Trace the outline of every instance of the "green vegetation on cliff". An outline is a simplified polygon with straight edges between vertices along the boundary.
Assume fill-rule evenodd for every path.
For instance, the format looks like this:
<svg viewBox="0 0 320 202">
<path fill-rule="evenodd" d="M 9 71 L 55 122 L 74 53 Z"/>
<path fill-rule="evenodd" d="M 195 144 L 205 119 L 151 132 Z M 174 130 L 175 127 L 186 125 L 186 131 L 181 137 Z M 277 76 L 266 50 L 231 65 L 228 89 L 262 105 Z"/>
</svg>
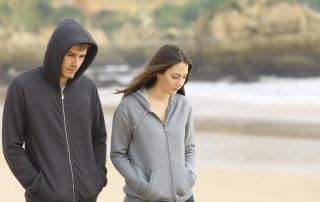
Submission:
<svg viewBox="0 0 320 202">
<path fill-rule="evenodd" d="M 44 26 L 53 25 L 60 21 L 62 19 L 68 16 L 72 16 L 76 17 L 80 19 L 84 17 L 82 13 L 78 8 L 74 7 L 63 7 L 56 9 L 51 6 L 50 0 L 30 0 L 26 1 L 20 0 L 0 0 L 0 27 L 14 31 L 37 31 Z"/>
<path fill-rule="evenodd" d="M 135 67 L 142 64 L 145 59 L 158 47 L 164 43 L 174 43 L 185 49 L 189 54 L 197 67 L 194 75 L 200 77 L 206 76 L 210 79 L 218 79 L 225 76 L 231 76 L 243 80 L 255 80 L 261 75 L 296 76 L 320 76 L 319 60 L 320 56 L 320 13 L 320 0 L 181 0 L 141 1 L 137 0 L 125 1 L 130 4 L 129 8 L 123 1 L 115 6 L 115 0 L 70 0 L 66 1 L 56 0 L 0 0 L 0 49 L 5 50 L 0 57 L 0 71 L 11 66 L 21 66 L 25 68 L 41 62 L 46 43 L 55 25 L 65 17 L 73 17 L 78 19 L 90 29 L 100 46 L 97 63 L 128 63 Z"/>
<path fill-rule="evenodd" d="M 186 4 L 182 5 L 164 5 L 155 11 L 154 14 L 155 24 L 160 28 L 176 27 L 181 28 L 187 27 L 192 25 L 192 23 L 196 21 L 199 15 L 206 10 L 209 11 L 215 10 L 220 5 L 224 2 L 226 1 L 222 0 L 207 0 L 205 1 L 192 1 Z"/>
<path fill-rule="evenodd" d="M 129 22 L 130 23 L 138 24 L 142 22 L 136 15 L 125 11 L 125 9 L 121 11 L 101 10 L 90 13 L 86 12 L 85 7 L 80 7 L 80 2 L 87 2 L 85 1 L 74 0 L 66 1 L 71 3 L 58 7 L 53 7 L 55 0 L 30 0 L 26 1 L 22 0 L 0 0 L 0 29 L 6 29 L 17 30 L 36 31 L 45 26 L 54 25 L 65 17 L 71 16 L 86 21 L 100 29 L 101 25 L 106 31 L 114 30 Z M 189 26 L 197 20 L 205 11 L 214 12 L 220 8 L 239 9 L 242 1 L 247 3 L 258 1 L 260 0 L 190 0 L 178 5 L 167 3 L 171 1 L 163 1 L 163 5 L 151 11 L 156 25 L 160 28 L 167 28 L 173 26 L 179 28 Z M 320 9 L 320 0 L 282 0 L 282 2 L 298 2 L 307 4 L 316 9 Z M 278 0 L 266 0 L 270 3 L 279 2 Z M 87 4 L 90 4 L 90 0 L 88 0 Z M 108 3 L 108 0 L 103 0 L 107 3 Z M 141 7 L 141 11 L 145 10 Z"/>
<path fill-rule="evenodd" d="M 91 22 L 95 26 L 100 27 L 102 22 L 103 28 L 108 31 L 116 29 L 128 22 L 136 24 L 139 23 L 139 19 L 135 16 L 125 11 L 120 11 L 102 10 L 92 13 L 86 13 L 85 8 L 79 7 L 79 2 L 75 0 L 65 6 L 55 8 L 53 5 L 54 0 L 30 0 L 26 1 L 20 0 L 0 0 L 0 27 L 5 28 L 9 27 L 14 30 L 36 31 L 43 26 L 54 25 L 65 17 L 71 16 Z M 171 26 L 183 27 L 190 24 L 197 19 L 198 15 L 205 9 L 210 10 L 214 9 L 225 1 L 221 0 L 208 0 L 192 1 L 192 0 L 182 5 L 177 5 L 164 2 L 163 5 L 153 11 L 156 22 L 156 24 L 162 28 L 165 28 Z M 144 11 L 142 7 L 140 11 Z M 99 21 L 99 23 L 95 23 L 95 21 Z"/>
</svg>

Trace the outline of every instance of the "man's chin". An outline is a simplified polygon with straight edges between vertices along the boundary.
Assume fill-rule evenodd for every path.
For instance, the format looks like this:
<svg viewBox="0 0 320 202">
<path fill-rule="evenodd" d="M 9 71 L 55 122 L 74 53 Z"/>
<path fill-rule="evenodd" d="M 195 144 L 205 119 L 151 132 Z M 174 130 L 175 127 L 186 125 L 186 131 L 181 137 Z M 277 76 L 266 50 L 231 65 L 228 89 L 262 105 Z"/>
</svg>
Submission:
<svg viewBox="0 0 320 202">
<path fill-rule="evenodd" d="M 68 79 L 73 79 L 75 75 L 74 74 L 72 75 L 68 75 Z"/>
</svg>

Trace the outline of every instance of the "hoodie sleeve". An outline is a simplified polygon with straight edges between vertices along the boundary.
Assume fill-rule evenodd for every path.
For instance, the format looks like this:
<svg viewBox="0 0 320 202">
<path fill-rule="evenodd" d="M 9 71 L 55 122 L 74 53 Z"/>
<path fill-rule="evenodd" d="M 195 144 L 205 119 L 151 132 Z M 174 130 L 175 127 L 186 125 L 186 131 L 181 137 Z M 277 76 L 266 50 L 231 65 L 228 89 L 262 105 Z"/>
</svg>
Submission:
<svg viewBox="0 0 320 202">
<path fill-rule="evenodd" d="M 25 189 L 36 191 L 39 189 L 40 181 L 40 173 L 36 169 L 29 159 L 23 146 L 25 139 L 25 135 L 24 133 L 26 125 L 26 114 L 24 100 L 23 91 L 17 80 L 13 80 L 7 91 L 3 114 L 2 142 L 3 150 L 4 155 L 9 167 L 14 175 Z"/>
<path fill-rule="evenodd" d="M 185 157 L 186 167 L 190 170 L 194 177 L 196 177 L 196 173 L 195 171 L 196 167 L 195 162 L 195 152 L 194 133 L 194 127 L 193 122 L 192 107 L 189 112 L 186 127 L 185 146 Z"/>
<path fill-rule="evenodd" d="M 144 178 L 142 172 L 136 167 L 132 164 L 128 155 L 128 149 L 132 136 L 131 130 L 130 129 L 130 125 L 127 118 L 121 111 L 117 109 L 114 115 L 113 120 L 112 128 L 111 143 L 111 150 L 110 154 L 112 162 L 115 167 L 124 178 L 129 185 L 139 193 L 143 192 L 147 189 L 148 183 Z"/>
<path fill-rule="evenodd" d="M 107 182 L 106 175 L 107 171 L 106 166 L 106 141 L 107 135 L 105 125 L 104 117 L 102 109 L 101 104 L 97 90 L 95 88 L 97 100 L 96 101 L 95 115 L 93 119 L 92 134 L 93 134 L 92 141 L 95 156 L 96 162 L 97 165 L 100 170 L 101 174 L 105 177 L 105 182 Z"/>
</svg>

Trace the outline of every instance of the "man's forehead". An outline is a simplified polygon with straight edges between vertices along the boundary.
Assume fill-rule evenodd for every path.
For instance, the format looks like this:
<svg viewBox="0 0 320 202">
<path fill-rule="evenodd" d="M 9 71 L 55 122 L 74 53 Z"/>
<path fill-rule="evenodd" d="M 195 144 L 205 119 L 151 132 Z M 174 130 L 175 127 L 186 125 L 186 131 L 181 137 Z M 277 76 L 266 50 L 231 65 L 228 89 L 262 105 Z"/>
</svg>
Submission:
<svg viewBox="0 0 320 202">
<path fill-rule="evenodd" d="M 86 46 L 82 44 L 77 44 L 75 45 L 74 45 L 70 48 L 69 48 L 68 52 L 77 53 L 86 53 L 88 49 L 88 46 Z"/>
</svg>

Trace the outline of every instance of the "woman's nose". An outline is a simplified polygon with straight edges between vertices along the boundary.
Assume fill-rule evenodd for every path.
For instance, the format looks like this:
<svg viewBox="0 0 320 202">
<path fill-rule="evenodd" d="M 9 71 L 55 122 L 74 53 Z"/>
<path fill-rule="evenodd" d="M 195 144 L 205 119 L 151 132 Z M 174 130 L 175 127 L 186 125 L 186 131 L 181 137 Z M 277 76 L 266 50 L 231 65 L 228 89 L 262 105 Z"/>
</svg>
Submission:
<svg viewBox="0 0 320 202">
<path fill-rule="evenodd" d="M 185 79 L 183 78 L 178 80 L 178 85 L 179 87 L 183 86 L 183 85 L 185 81 Z"/>
</svg>

